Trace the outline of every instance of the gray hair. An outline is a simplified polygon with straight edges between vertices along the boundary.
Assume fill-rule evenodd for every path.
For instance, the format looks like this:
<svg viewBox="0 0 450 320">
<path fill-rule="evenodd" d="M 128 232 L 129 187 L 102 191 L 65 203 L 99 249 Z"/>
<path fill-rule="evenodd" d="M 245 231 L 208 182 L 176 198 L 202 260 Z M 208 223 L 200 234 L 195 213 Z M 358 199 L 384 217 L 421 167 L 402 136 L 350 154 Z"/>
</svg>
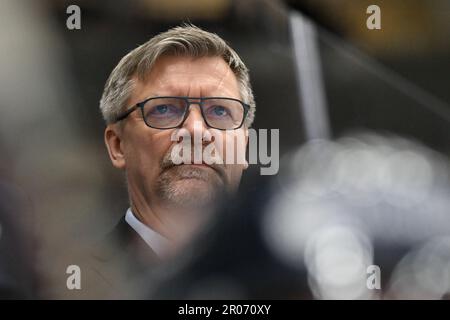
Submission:
<svg viewBox="0 0 450 320">
<path fill-rule="evenodd" d="M 144 80 L 158 58 L 164 55 L 173 55 L 199 57 L 210 56 L 215 56 L 222 57 L 229 66 L 237 78 L 241 97 L 244 103 L 250 105 L 250 109 L 245 120 L 246 127 L 250 127 L 254 119 L 256 107 L 250 81 L 249 73 L 248 69 L 235 51 L 221 38 L 216 34 L 205 31 L 193 25 L 187 24 L 170 29 L 165 32 L 159 34 L 130 52 L 122 58 L 109 77 L 105 85 L 102 97 L 100 101 L 100 107 L 103 117 L 107 124 L 114 123 L 118 115 L 126 109 L 128 100 L 134 87 L 134 78 L 135 74 L 139 80 Z"/>
</svg>

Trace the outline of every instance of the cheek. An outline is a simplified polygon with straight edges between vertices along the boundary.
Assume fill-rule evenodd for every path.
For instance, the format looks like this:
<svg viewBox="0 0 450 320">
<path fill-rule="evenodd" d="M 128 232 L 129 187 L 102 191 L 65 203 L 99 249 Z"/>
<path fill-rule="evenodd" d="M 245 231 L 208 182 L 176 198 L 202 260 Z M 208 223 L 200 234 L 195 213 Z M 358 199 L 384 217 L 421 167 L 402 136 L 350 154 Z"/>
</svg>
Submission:
<svg viewBox="0 0 450 320">
<path fill-rule="evenodd" d="M 225 167 L 230 185 L 235 188 L 239 185 L 241 179 L 242 173 L 245 167 L 246 161 L 246 141 L 245 132 L 239 130 L 223 133 L 221 138 L 222 142 L 223 158 L 226 163 Z"/>
<path fill-rule="evenodd" d="M 127 168 L 133 167 L 136 170 L 141 172 L 146 175 L 148 175 L 152 172 L 158 171 L 160 167 L 160 163 L 165 154 L 170 148 L 171 143 L 170 139 L 170 135 L 158 133 L 155 134 L 143 133 L 141 135 L 137 135 L 133 137 L 127 147 Z"/>
<path fill-rule="evenodd" d="M 225 133 L 222 138 L 222 148 L 224 159 L 228 159 L 227 164 L 231 165 L 235 165 L 240 168 L 243 163 L 245 162 L 246 156 L 246 141 L 245 136 L 242 132 L 236 131 L 232 131 L 234 132 Z"/>
</svg>

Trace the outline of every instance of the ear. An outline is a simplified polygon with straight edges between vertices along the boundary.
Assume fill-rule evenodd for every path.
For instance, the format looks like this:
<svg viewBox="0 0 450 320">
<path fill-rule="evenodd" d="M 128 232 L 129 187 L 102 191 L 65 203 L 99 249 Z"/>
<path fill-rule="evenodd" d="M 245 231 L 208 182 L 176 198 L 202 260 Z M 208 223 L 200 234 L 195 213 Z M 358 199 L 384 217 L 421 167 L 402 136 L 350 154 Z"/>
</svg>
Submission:
<svg viewBox="0 0 450 320">
<path fill-rule="evenodd" d="M 117 125 L 113 124 L 109 124 L 106 128 L 104 134 L 104 138 L 105 144 L 107 148 L 109 156 L 114 167 L 121 169 L 125 168 L 126 163 L 123 150 L 122 149 L 122 133 L 120 129 Z"/>
</svg>

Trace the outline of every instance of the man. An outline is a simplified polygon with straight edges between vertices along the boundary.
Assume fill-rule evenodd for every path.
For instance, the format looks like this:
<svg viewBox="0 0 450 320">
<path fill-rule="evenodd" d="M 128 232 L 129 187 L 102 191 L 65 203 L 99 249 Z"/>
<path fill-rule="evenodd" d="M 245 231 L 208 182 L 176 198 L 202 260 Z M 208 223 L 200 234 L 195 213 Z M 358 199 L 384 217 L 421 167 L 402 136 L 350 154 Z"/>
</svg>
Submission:
<svg viewBox="0 0 450 320">
<path fill-rule="evenodd" d="M 100 108 L 107 125 L 104 134 L 105 143 L 113 166 L 125 172 L 130 202 L 130 208 L 111 234 L 108 241 L 115 249 L 103 249 L 97 257 L 107 265 L 112 261 L 133 266 L 125 269 L 133 276 L 147 270 L 150 265 L 171 257 L 187 245 L 204 226 L 210 213 L 221 196 L 236 190 L 247 163 L 238 161 L 233 157 L 227 157 L 227 152 L 245 156 L 247 141 L 247 131 L 254 119 L 255 105 L 249 79 L 248 70 L 235 51 L 218 36 L 191 25 L 183 25 L 169 30 L 156 36 L 126 55 L 113 70 L 106 84 L 100 103 Z M 216 161 L 195 157 L 209 148 Z M 173 159 L 183 153 L 183 159 Z"/>
</svg>

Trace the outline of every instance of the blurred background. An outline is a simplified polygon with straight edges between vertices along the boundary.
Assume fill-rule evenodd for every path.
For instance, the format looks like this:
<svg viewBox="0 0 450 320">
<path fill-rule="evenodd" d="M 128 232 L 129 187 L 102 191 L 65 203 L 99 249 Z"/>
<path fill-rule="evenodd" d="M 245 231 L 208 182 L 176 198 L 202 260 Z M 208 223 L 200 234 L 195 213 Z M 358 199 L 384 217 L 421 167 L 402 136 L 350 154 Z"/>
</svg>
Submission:
<svg viewBox="0 0 450 320">
<path fill-rule="evenodd" d="M 305 143 L 318 138 L 337 139 L 345 135 L 368 130 L 402 137 L 427 148 L 426 154 L 436 152 L 444 158 L 450 156 L 450 95 L 448 76 L 450 72 L 450 1 L 446 0 L 288 0 L 181 0 L 75 1 L 55 0 L 25 1 L 1 0 L 0 5 L 0 143 L 2 154 L 0 162 L 1 202 L 16 205 L 1 211 L 2 216 L 13 216 L 24 229 L 25 239 L 32 249 L 23 249 L 39 277 L 29 281 L 32 293 L 39 297 L 55 297 L 52 287 L 53 273 L 66 273 L 57 262 L 70 256 L 79 244 L 98 237 L 112 227 L 129 205 L 123 176 L 111 166 L 103 141 L 104 124 L 98 106 L 105 81 L 121 57 L 156 34 L 184 22 L 191 22 L 226 39 L 241 56 L 249 68 L 257 106 L 255 128 L 280 129 L 280 157 L 288 157 Z M 81 8 L 81 30 L 70 30 L 66 28 L 67 7 L 74 4 Z M 369 30 L 366 25 L 368 6 L 373 4 L 381 7 L 381 30 Z M 241 193 L 254 192 L 256 185 L 255 172 L 260 171 L 255 164 L 244 175 Z M 366 173 L 382 163 L 369 162 Z M 406 166 L 410 160 L 401 157 Z"/>
</svg>

